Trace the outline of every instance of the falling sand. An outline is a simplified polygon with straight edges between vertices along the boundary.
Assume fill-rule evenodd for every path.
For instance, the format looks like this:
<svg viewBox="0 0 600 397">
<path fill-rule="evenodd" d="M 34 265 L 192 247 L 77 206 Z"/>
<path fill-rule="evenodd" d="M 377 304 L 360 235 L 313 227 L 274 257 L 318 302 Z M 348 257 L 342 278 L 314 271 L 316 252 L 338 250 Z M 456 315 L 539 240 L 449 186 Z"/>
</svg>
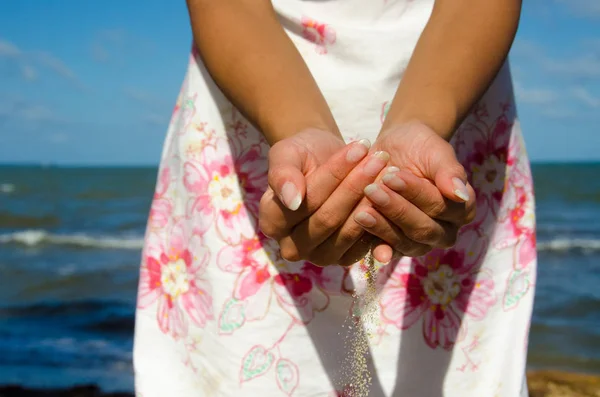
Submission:
<svg viewBox="0 0 600 397">
<path fill-rule="evenodd" d="M 370 346 L 369 339 L 375 337 L 379 328 L 378 297 L 376 285 L 377 267 L 370 250 L 363 262 L 365 266 L 363 276 L 366 282 L 365 290 L 362 296 L 355 291 L 353 297 L 354 311 L 346 321 L 346 325 L 349 329 L 345 342 L 345 349 L 348 354 L 342 365 L 341 371 L 344 379 L 345 388 L 343 393 L 343 397 L 365 397 L 369 395 L 372 378 L 369 368 L 370 358 Z"/>
</svg>

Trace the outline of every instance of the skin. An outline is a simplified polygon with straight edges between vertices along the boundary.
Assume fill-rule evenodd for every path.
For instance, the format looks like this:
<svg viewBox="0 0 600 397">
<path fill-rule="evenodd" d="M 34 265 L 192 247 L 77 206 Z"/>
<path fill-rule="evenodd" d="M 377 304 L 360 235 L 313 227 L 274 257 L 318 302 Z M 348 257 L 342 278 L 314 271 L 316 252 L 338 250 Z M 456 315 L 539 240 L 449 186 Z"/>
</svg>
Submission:
<svg viewBox="0 0 600 397">
<path fill-rule="evenodd" d="M 291 260 L 306 259 L 321 265 L 335 263 L 350 264 L 364 256 L 375 236 L 386 243 L 375 247 L 374 256 L 386 263 L 394 253 L 418 257 L 433 248 L 452 245 L 461 226 L 474 218 L 474 192 L 466 182 L 466 175 L 448 142 L 468 111 L 485 91 L 504 62 L 517 29 L 521 0 L 474 0 L 436 1 L 432 15 L 419 41 L 394 99 L 383 127 L 368 157 L 349 163 L 345 155 L 351 148 L 345 145 L 324 99 L 303 60 L 283 30 L 269 1 L 233 0 L 222 2 L 211 0 L 187 0 L 195 41 L 210 74 L 230 101 L 263 133 L 272 147 L 270 154 L 269 189 L 261 201 L 259 224 L 261 230 L 278 241 L 284 258 Z M 365 174 L 365 163 L 381 151 L 394 154 L 389 159 L 379 153 L 380 159 L 403 170 L 381 173 L 375 176 Z M 376 222 L 365 222 L 361 213 L 371 216 Z M 382 191 L 388 198 L 386 202 L 377 199 Z"/>
</svg>

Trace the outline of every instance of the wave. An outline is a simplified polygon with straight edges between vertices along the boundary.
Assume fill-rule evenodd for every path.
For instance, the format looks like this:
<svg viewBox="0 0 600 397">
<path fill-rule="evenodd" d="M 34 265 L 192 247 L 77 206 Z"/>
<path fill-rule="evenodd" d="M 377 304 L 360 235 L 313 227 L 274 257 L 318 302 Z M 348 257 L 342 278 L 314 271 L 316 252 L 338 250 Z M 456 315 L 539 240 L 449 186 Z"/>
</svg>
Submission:
<svg viewBox="0 0 600 397">
<path fill-rule="evenodd" d="M 7 194 L 13 193 L 16 189 L 15 185 L 8 183 L 1 183 L 0 186 L 0 193 Z"/>
<path fill-rule="evenodd" d="M 25 230 L 23 231 L 0 235 L 0 244 L 14 244 L 23 245 L 29 247 L 34 247 L 46 245 L 59 245 L 75 247 L 92 248 L 105 248 L 120 249 L 137 250 L 143 248 L 143 238 L 137 237 L 117 237 L 105 236 L 95 237 L 83 234 L 53 234 L 43 230 Z"/>
<path fill-rule="evenodd" d="M 591 252 L 595 252 L 600 251 L 600 239 L 586 239 L 578 238 L 574 239 L 566 238 L 556 238 L 556 239 L 545 241 L 538 241 L 537 246 L 537 251 L 562 252 L 576 251 Z"/>
<path fill-rule="evenodd" d="M 144 239 L 141 237 L 132 237 L 102 236 L 96 237 L 83 234 L 53 234 L 43 230 L 26 230 L 22 231 L 0 235 L 0 244 L 15 244 L 33 247 L 47 245 L 59 245 L 86 248 L 101 248 L 131 250 L 138 250 L 143 248 Z M 557 238 L 550 240 L 537 242 L 537 250 L 541 252 L 567 252 L 572 251 L 595 252 L 600 251 L 600 239 L 570 238 Z"/>
</svg>

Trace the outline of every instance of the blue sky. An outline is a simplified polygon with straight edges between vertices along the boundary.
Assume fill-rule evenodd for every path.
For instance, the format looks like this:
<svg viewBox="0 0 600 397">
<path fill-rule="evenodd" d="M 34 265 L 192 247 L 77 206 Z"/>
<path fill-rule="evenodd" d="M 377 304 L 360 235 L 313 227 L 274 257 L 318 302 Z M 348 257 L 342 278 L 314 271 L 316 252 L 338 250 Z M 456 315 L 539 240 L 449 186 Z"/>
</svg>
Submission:
<svg viewBox="0 0 600 397">
<path fill-rule="evenodd" d="M 184 1 L 119 0 L 93 1 L 68 0 L 50 1 L 19 0 L 0 2 L 0 162 L 80 164 L 154 164 L 158 162 L 166 128 L 186 67 L 191 38 Z M 520 116 L 531 158 L 536 161 L 600 160 L 600 0 L 525 0 L 522 23 L 511 57 Z"/>
</svg>

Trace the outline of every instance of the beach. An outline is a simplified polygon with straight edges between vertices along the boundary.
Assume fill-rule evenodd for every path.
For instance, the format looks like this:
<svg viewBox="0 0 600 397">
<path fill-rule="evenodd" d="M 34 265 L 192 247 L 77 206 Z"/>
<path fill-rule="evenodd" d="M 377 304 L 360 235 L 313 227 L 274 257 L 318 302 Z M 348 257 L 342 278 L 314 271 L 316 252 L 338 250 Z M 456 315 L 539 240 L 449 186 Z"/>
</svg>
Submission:
<svg viewBox="0 0 600 397">
<path fill-rule="evenodd" d="M 144 230 L 156 178 L 156 168 L 66 168 L 33 166 L 29 167 L 0 167 L 0 280 L 11 280 L 0 288 L 0 385 L 19 385 L 14 389 L 0 389 L 0 396 L 125 396 L 131 394 L 101 394 L 133 391 L 132 349 L 137 281 Z M 596 374 L 600 372 L 600 252 L 600 164 L 538 164 L 533 166 L 537 203 L 539 265 L 528 358 L 531 393 L 533 397 L 557 397 L 600 396 Z M 97 385 L 67 392 L 24 392 L 25 389 L 66 390 L 74 385 Z"/>
<path fill-rule="evenodd" d="M 531 397 L 600 397 L 600 376 L 588 375 L 557 371 L 533 371 L 528 373 L 529 391 Z M 41 390 L 25 389 L 18 386 L 0 388 L 0 397 L 134 397 L 133 393 L 120 392 L 112 393 L 104 393 L 96 386 L 83 386 L 75 388 L 58 390 Z"/>
</svg>

